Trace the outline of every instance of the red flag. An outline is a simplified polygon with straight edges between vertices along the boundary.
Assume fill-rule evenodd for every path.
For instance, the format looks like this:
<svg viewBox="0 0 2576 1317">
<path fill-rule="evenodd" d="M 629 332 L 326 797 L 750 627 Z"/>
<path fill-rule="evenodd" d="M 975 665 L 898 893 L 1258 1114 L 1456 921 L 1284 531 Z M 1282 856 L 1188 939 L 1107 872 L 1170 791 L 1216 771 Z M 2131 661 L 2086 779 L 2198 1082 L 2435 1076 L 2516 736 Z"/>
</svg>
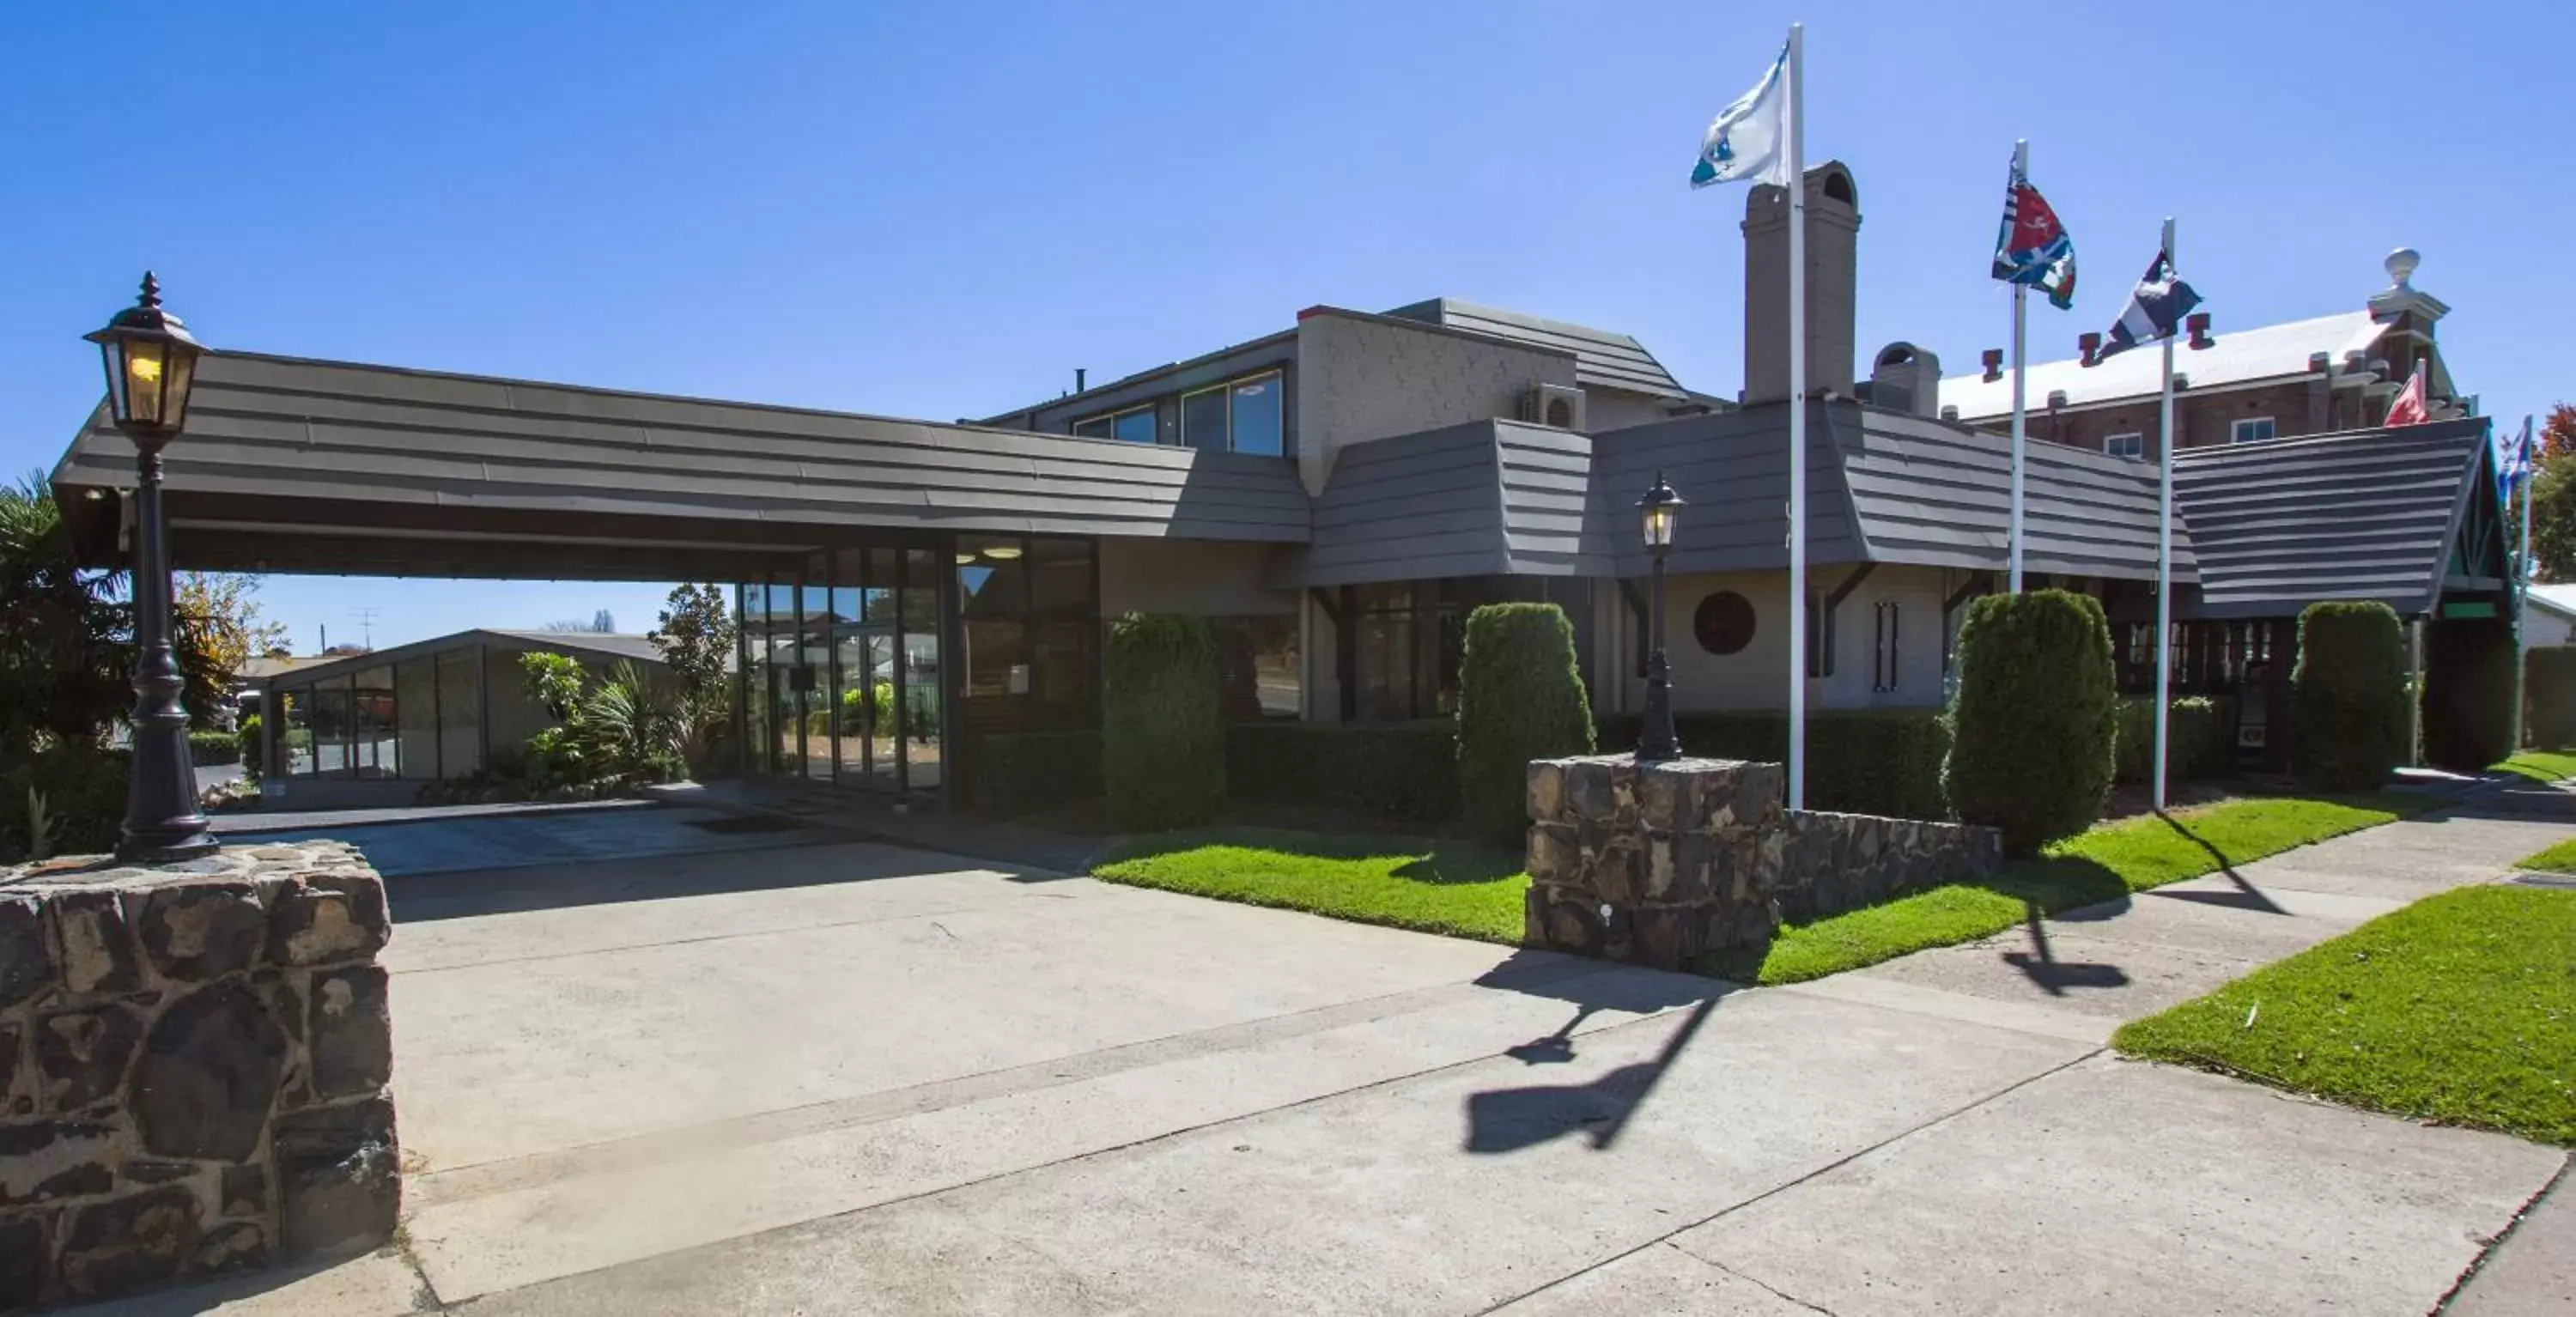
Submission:
<svg viewBox="0 0 2576 1317">
<path fill-rule="evenodd" d="M 2429 419 L 2422 368 L 2418 366 L 2399 395 L 2392 402 L 2384 423 L 2388 427 L 2393 427 L 2426 423 Z"/>
</svg>

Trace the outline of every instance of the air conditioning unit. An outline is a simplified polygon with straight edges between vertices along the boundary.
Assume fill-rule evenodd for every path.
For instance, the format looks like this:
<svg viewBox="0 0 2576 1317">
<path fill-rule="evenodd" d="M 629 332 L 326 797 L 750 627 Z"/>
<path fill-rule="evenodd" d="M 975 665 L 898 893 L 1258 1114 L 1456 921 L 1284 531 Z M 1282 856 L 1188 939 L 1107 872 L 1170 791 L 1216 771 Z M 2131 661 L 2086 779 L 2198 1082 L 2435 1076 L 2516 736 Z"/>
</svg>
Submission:
<svg viewBox="0 0 2576 1317">
<path fill-rule="evenodd" d="M 1585 431 L 1585 394 L 1577 387 L 1549 384 L 1541 384 L 1523 391 L 1519 398 L 1517 419 L 1523 422 L 1577 431 Z"/>
</svg>

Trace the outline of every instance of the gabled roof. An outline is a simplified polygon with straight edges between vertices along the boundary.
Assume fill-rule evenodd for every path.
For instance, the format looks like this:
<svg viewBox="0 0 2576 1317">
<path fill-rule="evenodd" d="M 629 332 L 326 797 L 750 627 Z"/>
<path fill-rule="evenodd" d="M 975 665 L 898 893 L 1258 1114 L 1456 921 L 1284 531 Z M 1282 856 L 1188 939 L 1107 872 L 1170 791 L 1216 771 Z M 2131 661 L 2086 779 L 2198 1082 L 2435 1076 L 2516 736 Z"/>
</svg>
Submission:
<svg viewBox="0 0 2576 1317">
<path fill-rule="evenodd" d="M 2200 592 L 2185 615 L 2212 618 L 2287 616 L 2318 600 L 2380 600 L 2407 617 L 2431 610 L 2445 585 L 2454 537 L 2473 498 L 2493 501 L 2492 482 L 2477 478 L 2484 469 L 2486 419 L 2469 418 L 2415 426 L 2180 450 L 2176 455 L 2176 499 L 2201 563 Z"/>
<path fill-rule="evenodd" d="M 606 663 L 632 661 L 655 668 L 668 666 L 659 651 L 644 635 L 588 632 L 562 632 L 475 628 L 383 649 L 297 661 L 297 666 L 256 674 L 263 686 L 294 687 L 483 644 L 505 652 L 547 650 Z"/>
<path fill-rule="evenodd" d="M 2388 328 L 2365 309 L 2260 328 L 2212 333 L 2212 346 L 2196 349 L 2177 342 L 2174 366 L 2194 390 L 2306 374 L 2313 353 L 2325 352 L 2338 371 L 2348 350 L 2369 353 Z M 2031 364 L 2024 405 L 2033 413 L 2043 412 L 2052 391 L 2064 390 L 2070 406 L 2160 393 L 2161 350 L 2151 345 L 2116 354 L 2088 368 L 2077 358 Z M 2010 415 L 2013 373 L 2008 365 L 1996 380 L 1986 381 L 1980 371 L 1946 377 L 1940 383 L 1940 405 L 1957 407 L 1960 420 L 1977 421 Z M 2391 367 L 2402 374 L 2406 363 L 2394 362 Z"/>
<path fill-rule="evenodd" d="M 1678 401 L 1692 397 L 1661 363 L 1634 337 L 1447 298 L 1437 298 L 1385 311 L 1386 316 L 1422 321 L 1532 345 L 1572 352 L 1576 358 L 1576 380 L 1579 385 L 1617 389 Z"/>
</svg>

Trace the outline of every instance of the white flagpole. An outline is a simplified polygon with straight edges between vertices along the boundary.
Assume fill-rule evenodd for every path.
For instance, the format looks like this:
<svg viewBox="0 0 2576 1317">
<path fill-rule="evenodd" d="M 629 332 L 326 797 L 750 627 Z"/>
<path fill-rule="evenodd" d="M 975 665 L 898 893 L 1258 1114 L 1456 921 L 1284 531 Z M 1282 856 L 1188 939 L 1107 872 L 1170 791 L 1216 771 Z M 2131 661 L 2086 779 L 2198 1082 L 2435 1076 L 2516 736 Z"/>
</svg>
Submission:
<svg viewBox="0 0 2576 1317">
<path fill-rule="evenodd" d="M 2012 286 L 2012 349 L 2013 367 L 2008 537 L 2009 593 L 2018 594 L 2023 590 L 2024 533 L 2023 528 L 2026 414 L 2026 361 L 2025 354 L 2027 286 L 2017 280 Z M 2017 184 L 2027 181 L 2028 140 L 2022 139 L 2016 141 L 2012 180 Z"/>
<path fill-rule="evenodd" d="M 2521 495 L 2519 552 L 2515 560 L 2515 648 L 2512 753 L 2522 751 L 2524 735 L 2525 666 L 2527 662 L 2527 593 L 2531 575 L 2530 554 L 2535 463 L 2532 449 L 2534 417 L 2527 413 L 2521 436 L 2517 462 L 2520 476 L 2517 492 Z"/>
<path fill-rule="evenodd" d="M 1806 419 L 1807 400 L 1805 274 L 1806 203 L 1803 176 L 1803 24 L 1792 24 L 1789 30 L 1786 89 L 1789 220 L 1788 360 L 1792 394 L 1789 418 L 1789 509 L 1788 578 L 1790 650 L 1786 805 L 1793 810 L 1804 808 L 1806 684 L 1806 627 L 1807 484 Z"/>
<path fill-rule="evenodd" d="M 2160 399 L 2160 466 L 2157 541 L 2156 679 L 2154 699 L 2154 744 L 2151 782 L 2153 807 L 2159 814 L 2166 809 L 2172 637 L 2171 607 L 2173 563 L 2172 538 L 2174 460 L 2174 335 L 2163 335 Z M 2178 279 L 2178 266 L 2174 265 L 2175 221 L 2168 216 L 2163 223 L 2162 250 L 2171 276 Z"/>
</svg>

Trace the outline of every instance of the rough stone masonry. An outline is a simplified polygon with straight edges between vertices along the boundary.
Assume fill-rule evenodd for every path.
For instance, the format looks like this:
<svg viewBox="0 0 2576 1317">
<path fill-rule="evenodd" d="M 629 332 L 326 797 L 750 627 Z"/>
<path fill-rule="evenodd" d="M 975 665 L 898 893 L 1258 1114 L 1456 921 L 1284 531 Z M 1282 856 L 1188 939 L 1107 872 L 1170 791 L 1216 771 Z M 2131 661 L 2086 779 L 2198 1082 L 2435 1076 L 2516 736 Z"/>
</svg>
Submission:
<svg viewBox="0 0 2576 1317">
<path fill-rule="evenodd" d="M 348 844 L 317 841 L 230 848 L 204 859 L 154 867 L 124 867 L 95 856 L 0 871 L 0 1314 L 41 1303 L 110 1297 L 178 1279 L 370 1247 L 390 1237 L 400 1209 L 399 1154 L 389 1088 L 391 1045 L 385 971 L 374 963 L 390 932 L 382 880 Z"/>
<path fill-rule="evenodd" d="M 1784 809 L 1785 769 L 1776 763 L 1689 759 L 1642 765 L 1626 754 L 1533 761 L 1529 764 L 1526 927 L 1528 945 L 1676 969 L 1702 951 L 1767 943 L 1784 922 L 1802 922 L 1866 905 L 1900 891 L 1991 873 L 2000 864 L 2000 836 L 1993 829 L 1959 824 Z"/>
</svg>

